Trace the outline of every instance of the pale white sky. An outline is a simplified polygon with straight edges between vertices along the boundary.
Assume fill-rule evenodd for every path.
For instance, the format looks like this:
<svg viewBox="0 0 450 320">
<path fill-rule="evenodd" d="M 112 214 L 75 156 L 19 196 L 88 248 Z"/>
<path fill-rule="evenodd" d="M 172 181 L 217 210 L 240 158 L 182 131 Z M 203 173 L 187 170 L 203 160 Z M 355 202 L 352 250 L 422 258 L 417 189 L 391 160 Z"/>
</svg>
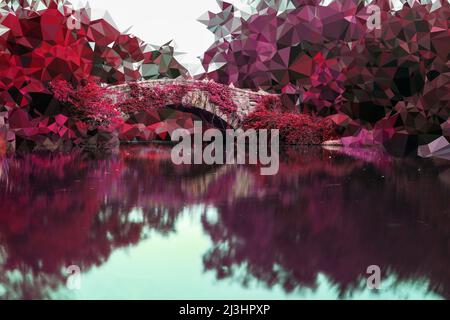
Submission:
<svg viewBox="0 0 450 320">
<path fill-rule="evenodd" d="M 196 20 L 207 11 L 217 12 L 220 11 L 218 6 L 215 0 L 90 0 L 89 2 L 92 8 L 99 9 L 106 9 L 110 14 L 121 32 L 132 26 L 131 32 L 148 43 L 152 44 L 161 45 L 175 38 L 178 50 L 189 54 L 183 60 L 189 62 L 195 62 L 197 57 L 202 55 L 214 42 L 214 37 L 212 33 L 205 28 L 207 27 Z M 84 5 L 87 0 L 72 0 L 74 6 Z M 243 0 L 228 0 L 228 2 L 237 3 Z"/>
</svg>

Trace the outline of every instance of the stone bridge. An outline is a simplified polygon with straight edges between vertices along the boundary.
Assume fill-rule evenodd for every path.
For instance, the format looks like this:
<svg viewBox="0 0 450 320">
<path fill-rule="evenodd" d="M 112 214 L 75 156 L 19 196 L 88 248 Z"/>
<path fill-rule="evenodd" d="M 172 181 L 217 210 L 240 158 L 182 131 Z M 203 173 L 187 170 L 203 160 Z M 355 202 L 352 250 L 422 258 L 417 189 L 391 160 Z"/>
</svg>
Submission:
<svg viewBox="0 0 450 320">
<path fill-rule="evenodd" d="M 212 81 L 206 80 L 201 81 L 197 80 L 177 79 L 161 79 L 159 80 L 150 80 L 135 82 L 141 88 L 159 88 L 163 89 L 169 86 L 179 86 L 187 89 L 185 96 L 176 98 L 183 103 L 181 103 L 184 108 L 196 108 L 204 110 L 211 113 L 215 116 L 220 118 L 233 128 L 239 128 L 245 117 L 254 111 L 258 102 L 263 97 L 271 94 L 261 91 L 257 92 L 249 90 L 240 89 L 233 86 L 220 85 Z M 211 100 L 211 92 L 207 91 L 208 84 L 212 84 L 217 88 L 225 92 L 229 93 L 230 99 L 236 110 L 232 112 L 225 112 L 221 106 Z M 130 83 L 107 87 L 112 91 L 121 94 L 130 92 Z M 168 106 L 178 104 L 169 100 L 164 103 Z"/>
</svg>

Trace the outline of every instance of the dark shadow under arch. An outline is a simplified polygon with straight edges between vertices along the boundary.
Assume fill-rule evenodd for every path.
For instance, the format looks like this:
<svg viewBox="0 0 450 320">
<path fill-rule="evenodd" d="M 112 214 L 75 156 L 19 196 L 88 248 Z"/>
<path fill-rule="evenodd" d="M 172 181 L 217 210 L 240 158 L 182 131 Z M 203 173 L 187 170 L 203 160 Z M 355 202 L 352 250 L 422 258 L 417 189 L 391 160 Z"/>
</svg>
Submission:
<svg viewBox="0 0 450 320">
<path fill-rule="evenodd" d="M 190 113 L 195 115 L 201 119 L 201 121 L 207 123 L 216 128 L 220 130 L 232 129 L 232 126 L 228 124 L 228 123 L 218 116 L 206 110 L 192 106 L 178 105 L 168 105 L 164 107 L 170 109 L 171 109 L 187 113 Z"/>
</svg>

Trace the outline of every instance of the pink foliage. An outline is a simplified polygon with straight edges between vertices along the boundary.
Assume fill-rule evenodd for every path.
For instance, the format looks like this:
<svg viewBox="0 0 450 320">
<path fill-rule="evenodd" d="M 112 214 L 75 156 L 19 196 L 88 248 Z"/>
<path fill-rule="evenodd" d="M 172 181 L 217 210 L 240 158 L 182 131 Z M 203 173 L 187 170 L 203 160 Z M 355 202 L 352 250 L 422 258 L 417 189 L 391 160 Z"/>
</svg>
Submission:
<svg viewBox="0 0 450 320">
<path fill-rule="evenodd" d="M 319 145 L 328 140 L 333 140 L 336 136 L 336 134 L 333 123 L 329 120 L 321 118 L 316 118 L 306 114 L 289 112 L 279 112 L 262 109 L 251 114 L 244 120 L 244 128 L 249 129 L 278 129 L 280 132 L 280 138 L 282 143 L 292 145 Z"/>
<path fill-rule="evenodd" d="M 110 136 L 114 141 L 117 134 L 121 141 L 130 141 L 136 137 L 147 141 L 160 137 L 166 139 L 171 130 L 179 125 L 189 127 L 192 122 L 191 118 L 185 115 L 177 122 L 176 126 L 170 120 L 165 124 L 160 123 L 167 117 L 174 116 L 169 113 L 158 113 L 163 108 L 169 105 L 183 105 L 183 99 L 189 92 L 200 91 L 206 94 L 210 102 L 216 104 L 223 112 L 228 114 L 236 112 L 237 108 L 232 99 L 232 93 L 228 87 L 210 82 L 184 83 L 179 83 L 150 86 L 145 86 L 134 82 L 129 84 L 129 91 L 123 93 L 104 88 L 93 82 L 86 82 L 76 88 L 65 80 L 55 80 L 49 85 L 55 99 L 62 103 L 63 111 L 75 126 L 74 130 L 77 137 L 81 136 L 83 140 L 93 140 L 94 144 L 99 142 L 88 135 L 94 129 L 108 130 L 103 136 Z"/>
<path fill-rule="evenodd" d="M 67 105 L 69 114 L 73 119 L 82 121 L 91 124 L 106 126 L 122 121 L 121 115 L 111 97 L 111 92 L 94 82 L 89 81 L 74 88 L 71 84 L 64 80 L 55 80 L 50 83 L 50 88 L 54 95 L 54 98 Z"/>
<path fill-rule="evenodd" d="M 343 70 L 342 64 L 338 58 L 334 58 L 326 59 L 320 51 L 313 59 L 315 67 L 309 79 L 311 82 L 311 87 L 303 93 L 303 103 L 306 110 L 316 111 L 323 115 L 333 113 L 334 108 L 341 107 L 343 100 L 345 78 Z"/>
<path fill-rule="evenodd" d="M 212 81 L 208 82 L 203 82 L 200 84 L 198 89 L 205 90 L 209 95 L 209 101 L 215 104 L 226 114 L 231 114 L 236 112 L 237 108 L 236 104 L 232 101 L 232 94 L 228 86 L 225 86 Z"/>
<path fill-rule="evenodd" d="M 221 85 L 214 82 L 200 82 L 196 83 L 159 85 L 152 87 L 141 86 L 136 83 L 130 83 L 130 92 L 119 98 L 119 102 L 115 105 L 110 97 L 112 93 L 92 82 L 88 82 L 84 85 L 75 88 L 65 81 L 58 80 L 51 83 L 51 88 L 56 99 L 67 104 L 73 117 L 84 122 L 99 124 L 109 124 L 122 118 L 120 112 L 126 115 L 131 116 L 143 111 L 157 110 L 168 105 L 183 105 L 183 98 L 190 92 L 201 91 L 207 94 L 210 102 L 216 104 L 223 113 L 230 114 L 236 113 L 237 108 L 232 99 L 232 93 L 228 86 Z M 268 95 L 262 97 L 257 103 L 257 111 L 249 115 L 244 121 L 244 127 L 258 129 L 279 129 L 282 142 L 286 144 L 301 144 L 316 145 L 336 137 L 336 135 L 332 121 L 303 114 L 286 111 L 278 95 Z"/>
<path fill-rule="evenodd" d="M 279 96 L 277 95 L 265 95 L 261 97 L 257 103 L 257 107 L 256 105 L 257 110 L 279 111 L 283 110 L 283 105 Z"/>
<path fill-rule="evenodd" d="M 285 144 L 296 145 L 318 145 L 328 140 L 335 139 L 337 136 L 335 126 L 332 121 L 319 117 L 315 117 L 309 114 L 292 112 L 287 111 L 278 95 L 265 95 L 257 101 L 256 111 L 250 114 L 244 121 L 244 127 L 247 129 L 279 129 L 281 142 Z"/>
<path fill-rule="evenodd" d="M 131 114 L 145 110 L 150 110 L 164 107 L 170 104 L 182 104 L 182 98 L 187 92 L 188 88 L 180 85 L 175 85 L 148 87 L 144 87 L 140 86 L 136 83 L 130 83 L 130 91 L 127 97 L 122 97 L 122 101 L 118 105 L 119 110 L 126 114 Z"/>
<path fill-rule="evenodd" d="M 232 98 L 232 94 L 228 86 L 221 85 L 214 82 L 198 82 L 200 83 L 182 84 L 171 84 L 162 86 L 160 85 L 152 87 L 143 87 L 134 82 L 130 84 L 130 91 L 127 97 L 123 97 L 121 102 L 118 103 L 118 109 L 126 114 L 132 114 L 144 110 L 150 110 L 164 107 L 168 105 L 182 105 L 184 96 L 189 92 L 198 91 L 202 91 L 208 94 L 209 101 L 218 106 L 220 110 L 226 114 L 231 114 L 237 112 L 237 107 Z"/>
</svg>

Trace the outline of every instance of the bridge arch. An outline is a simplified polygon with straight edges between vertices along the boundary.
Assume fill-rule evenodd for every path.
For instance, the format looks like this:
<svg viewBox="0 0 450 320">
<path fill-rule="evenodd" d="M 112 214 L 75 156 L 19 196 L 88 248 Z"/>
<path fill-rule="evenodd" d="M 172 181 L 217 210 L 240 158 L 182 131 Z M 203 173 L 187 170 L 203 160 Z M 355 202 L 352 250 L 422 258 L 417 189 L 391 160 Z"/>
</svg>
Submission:
<svg viewBox="0 0 450 320">
<path fill-rule="evenodd" d="M 220 130 L 232 129 L 233 127 L 229 125 L 229 123 L 224 119 L 220 117 L 216 114 L 205 109 L 199 108 L 195 106 L 186 105 L 182 104 L 176 105 L 167 105 L 163 107 L 169 109 L 191 114 L 197 116 L 201 121 L 206 123 Z"/>
<path fill-rule="evenodd" d="M 137 87 L 144 91 L 147 90 L 154 91 L 152 96 L 156 103 L 159 107 L 176 106 L 183 108 L 187 111 L 203 110 L 213 115 L 213 118 L 218 118 L 227 124 L 227 126 L 235 129 L 240 128 L 244 119 L 255 110 L 258 103 L 263 96 L 267 96 L 269 93 L 240 89 L 216 83 L 213 81 L 205 81 L 181 79 L 162 79 L 158 80 L 148 80 L 107 87 L 116 102 L 125 97 L 129 96 L 133 89 Z"/>
</svg>

